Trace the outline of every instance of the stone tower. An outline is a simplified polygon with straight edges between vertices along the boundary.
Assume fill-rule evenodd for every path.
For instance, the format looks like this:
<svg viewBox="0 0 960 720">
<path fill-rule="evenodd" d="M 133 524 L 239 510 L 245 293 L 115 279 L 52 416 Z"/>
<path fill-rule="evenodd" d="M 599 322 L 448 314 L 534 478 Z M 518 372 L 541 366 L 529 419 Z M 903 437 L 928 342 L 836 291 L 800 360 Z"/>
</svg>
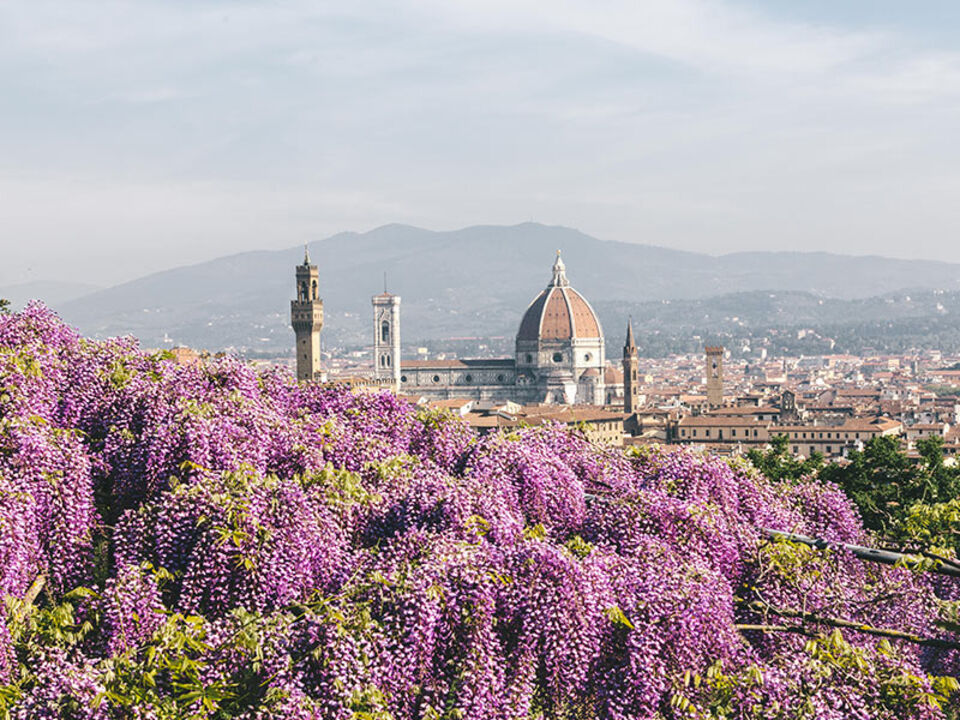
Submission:
<svg viewBox="0 0 960 720">
<path fill-rule="evenodd" d="M 639 404 L 638 379 L 638 354 L 632 327 L 632 321 L 628 321 L 626 339 L 623 351 L 623 358 L 622 362 L 623 372 L 624 402 L 624 413 L 631 414 L 637 412 Z"/>
<path fill-rule="evenodd" d="M 374 328 L 374 351 L 375 377 L 379 379 L 388 379 L 392 381 L 395 388 L 399 388 L 401 367 L 400 330 L 400 297 L 389 293 L 385 291 L 372 298 Z"/>
<path fill-rule="evenodd" d="M 723 403 L 723 355 L 724 351 L 723 347 L 717 346 L 709 346 L 705 347 L 706 359 L 707 401 L 711 408 L 721 407 Z"/>
<path fill-rule="evenodd" d="M 320 334 L 323 323 L 323 303 L 318 294 L 318 270 L 316 265 L 311 264 L 306 245 L 303 264 L 296 267 L 297 300 L 291 301 L 291 321 L 296 337 L 296 364 L 298 381 L 318 379 L 321 371 L 320 360 L 321 351 Z"/>
</svg>

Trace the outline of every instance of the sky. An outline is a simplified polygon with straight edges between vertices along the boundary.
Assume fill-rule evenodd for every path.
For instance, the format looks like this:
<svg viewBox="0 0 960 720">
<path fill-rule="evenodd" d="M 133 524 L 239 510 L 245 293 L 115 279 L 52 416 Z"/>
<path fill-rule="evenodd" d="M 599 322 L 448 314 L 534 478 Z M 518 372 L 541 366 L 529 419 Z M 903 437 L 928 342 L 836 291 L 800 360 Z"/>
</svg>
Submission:
<svg viewBox="0 0 960 720">
<path fill-rule="evenodd" d="M 466 0 L 275 0 L 8 0 L 0 3 L 0 286 L 38 280 L 72 280 L 109 285 L 175 266 L 249 250 L 286 248 L 346 230 L 363 231 L 395 221 L 438 230 L 532 221 L 574 227 L 600 238 L 713 253 L 753 250 L 816 250 L 960 261 L 960 4 L 953 0 Z"/>
</svg>

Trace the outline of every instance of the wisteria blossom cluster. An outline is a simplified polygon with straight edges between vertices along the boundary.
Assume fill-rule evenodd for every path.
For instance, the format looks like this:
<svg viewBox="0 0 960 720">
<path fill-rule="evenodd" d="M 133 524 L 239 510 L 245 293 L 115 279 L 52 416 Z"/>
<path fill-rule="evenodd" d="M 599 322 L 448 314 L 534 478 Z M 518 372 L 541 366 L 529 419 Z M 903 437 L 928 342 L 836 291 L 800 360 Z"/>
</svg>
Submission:
<svg viewBox="0 0 960 720">
<path fill-rule="evenodd" d="M 596 447 L 577 432 L 548 426 L 478 437 L 456 418 L 394 397 L 298 383 L 282 370 L 256 371 L 228 358 L 186 366 L 140 351 L 133 340 L 88 341 L 36 304 L 18 314 L 0 316 L 0 594 L 0 716 L 15 718 L 190 718 L 408 720 L 791 718 L 957 718 L 958 581 L 910 569 L 866 564 L 843 552 L 767 540 L 763 527 L 818 536 L 833 542 L 869 542 L 850 503 L 837 489 L 810 480 L 778 485 L 746 464 L 685 452 L 634 452 Z"/>
</svg>

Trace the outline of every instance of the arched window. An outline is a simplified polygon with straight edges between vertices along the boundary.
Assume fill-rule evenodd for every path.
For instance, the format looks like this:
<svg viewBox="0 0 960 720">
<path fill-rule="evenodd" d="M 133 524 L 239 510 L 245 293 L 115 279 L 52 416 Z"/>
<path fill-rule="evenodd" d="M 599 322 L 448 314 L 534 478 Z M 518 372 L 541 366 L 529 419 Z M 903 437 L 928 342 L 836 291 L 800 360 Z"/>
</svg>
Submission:
<svg viewBox="0 0 960 720">
<path fill-rule="evenodd" d="M 381 342 L 388 342 L 390 337 L 390 327 L 388 322 L 384 321 L 381 325 Z"/>
<path fill-rule="evenodd" d="M 308 287 L 306 282 L 302 282 L 300 285 L 298 296 L 299 295 L 298 299 L 301 301 L 307 300 L 307 287 Z"/>
<path fill-rule="evenodd" d="M 391 358 L 390 356 L 386 356 L 386 364 L 389 368 L 391 365 Z"/>
<path fill-rule="evenodd" d="M 312 289 L 311 300 L 318 300 L 318 292 L 317 281 L 313 279 L 312 284 Z"/>
</svg>

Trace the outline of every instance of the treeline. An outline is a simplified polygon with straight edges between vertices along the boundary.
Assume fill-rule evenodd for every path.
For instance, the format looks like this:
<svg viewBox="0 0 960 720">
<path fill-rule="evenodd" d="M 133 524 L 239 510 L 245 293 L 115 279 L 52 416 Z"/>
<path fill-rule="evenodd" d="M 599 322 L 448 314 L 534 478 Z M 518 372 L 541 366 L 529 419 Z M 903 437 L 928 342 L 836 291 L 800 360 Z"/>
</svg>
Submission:
<svg viewBox="0 0 960 720">
<path fill-rule="evenodd" d="M 891 545 L 909 552 L 918 552 L 956 564 L 955 559 L 960 551 L 960 468 L 945 461 L 942 438 L 935 436 L 917 441 L 919 459 L 910 458 L 902 449 L 896 437 L 882 435 L 867 442 L 862 451 L 852 451 L 845 463 L 825 463 L 823 456 L 816 453 L 802 460 L 790 455 L 786 436 L 777 436 L 766 451 L 752 450 L 747 454 L 752 463 L 770 479 L 792 481 L 811 476 L 838 486 L 857 506 L 865 527 L 874 533 L 881 544 Z"/>
</svg>

